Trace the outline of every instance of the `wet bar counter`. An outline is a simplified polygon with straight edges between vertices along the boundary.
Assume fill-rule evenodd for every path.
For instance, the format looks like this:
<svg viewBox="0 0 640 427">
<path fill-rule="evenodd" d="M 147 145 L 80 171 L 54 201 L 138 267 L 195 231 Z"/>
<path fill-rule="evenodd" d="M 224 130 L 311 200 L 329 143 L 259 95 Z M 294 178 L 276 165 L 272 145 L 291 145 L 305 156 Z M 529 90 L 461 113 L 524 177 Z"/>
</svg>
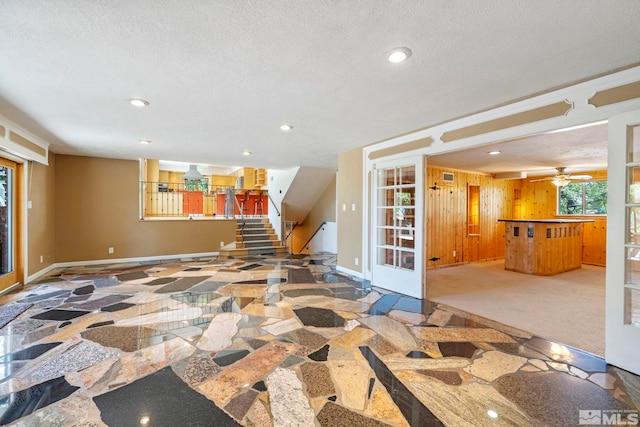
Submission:
<svg viewBox="0 0 640 427">
<path fill-rule="evenodd" d="M 582 223 L 594 220 L 550 219 L 524 220 L 510 219 L 500 219 L 499 222 L 505 222 L 505 238 L 506 242 L 505 261 L 505 270 L 537 275 L 552 275 L 581 268 L 582 260 Z"/>
</svg>

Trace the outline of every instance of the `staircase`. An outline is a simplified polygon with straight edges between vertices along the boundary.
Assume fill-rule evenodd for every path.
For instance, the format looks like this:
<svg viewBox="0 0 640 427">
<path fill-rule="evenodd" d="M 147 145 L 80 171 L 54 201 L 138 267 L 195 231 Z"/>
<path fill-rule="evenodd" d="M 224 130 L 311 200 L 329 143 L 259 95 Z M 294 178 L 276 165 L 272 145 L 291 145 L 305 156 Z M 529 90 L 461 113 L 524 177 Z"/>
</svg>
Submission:
<svg viewBox="0 0 640 427">
<path fill-rule="evenodd" d="M 236 221 L 236 248 L 224 248 L 219 250 L 219 258 L 223 258 L 253 255 L 283 254 L 288 253 L 287 248 L 282 245 L 268 219 L 264 218 L 240 219 Z"/>
</svg>

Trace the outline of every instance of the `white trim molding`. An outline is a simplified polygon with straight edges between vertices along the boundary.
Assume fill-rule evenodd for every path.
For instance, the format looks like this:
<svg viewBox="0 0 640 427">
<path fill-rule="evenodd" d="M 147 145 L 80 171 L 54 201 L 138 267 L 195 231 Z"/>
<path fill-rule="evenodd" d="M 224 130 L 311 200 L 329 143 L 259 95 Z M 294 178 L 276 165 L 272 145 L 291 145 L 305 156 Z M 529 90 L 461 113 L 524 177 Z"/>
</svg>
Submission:
<svg viewBox="0 0 640 427">
<path fill-rule="evenodd" d="M 354 277 L 358 278 L 363 279 L 364 277 L 362 273 L 339 266 L 336 266 L 336 271 L 347 274 Z"/>
</svg>

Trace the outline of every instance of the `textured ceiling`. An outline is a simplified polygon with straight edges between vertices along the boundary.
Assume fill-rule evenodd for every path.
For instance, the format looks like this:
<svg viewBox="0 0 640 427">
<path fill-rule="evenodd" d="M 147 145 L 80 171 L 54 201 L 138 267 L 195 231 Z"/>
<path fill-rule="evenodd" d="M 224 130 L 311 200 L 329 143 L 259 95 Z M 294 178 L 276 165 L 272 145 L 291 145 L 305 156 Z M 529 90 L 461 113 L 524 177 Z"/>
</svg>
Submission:
<svg viewBox="0 0 640 427">
<path fill-rule="evenodd" d="M 517 172 L 525 172 L 527 176 L 555 175 L 557 167 L 566 167 L 569 173 L 607 169 L 608 163 L 608 127 L 606 122 L 587 127 L 542 133 L 512 140 L 477 147 L 461 151 L 432 156 L 427 159 L 428 164 L 444 167 L 494 174 Z M 500 151 L 500 155 L 489 155 L 489 151 Z"/>
<path fill-rule="evenodd" d="M 640 59 L 640 3 L 636 0 L 486 0 L 481 2 L 421 0 L 272 0 L 210 0 L 182 2 L 163 0 L 56 1 L 2 0 L 0 4 L 0 113 L 53 142 L 53 152 L 130 159 L 142 157 L 198 163 L 286 168 L 298 165 L 336 167 L 338 153 L 638 63 Z M 398 65 L 387 62 L 384 54 L 398 46 L 408 46 L 414 52 L 409 61 Z M 152 104 L 139 110 L 126 103 L 131 97 L 142 97 Z M 286 134 L 278 128 L 285 121 L 295 128 Z M 138 144 L 140 138 L 154 141 L 149 145 Z M 254 155 L 242 156 L 244 148 Z"/>
</svg>

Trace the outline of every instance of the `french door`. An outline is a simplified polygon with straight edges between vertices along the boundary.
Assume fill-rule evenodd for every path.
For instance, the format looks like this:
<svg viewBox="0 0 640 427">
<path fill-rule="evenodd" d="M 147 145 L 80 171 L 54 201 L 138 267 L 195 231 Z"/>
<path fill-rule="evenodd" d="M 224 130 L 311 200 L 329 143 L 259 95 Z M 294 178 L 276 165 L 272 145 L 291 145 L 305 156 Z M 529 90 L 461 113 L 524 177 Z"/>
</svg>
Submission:
<svg viewBox="0 0 640 427">
<path fill-rule="evenodd" d="M 609 119 L 608 160 L 608 196 L 606 296 L 606 320 L 605 357 L 607 362 L 640 375 L 640 188 L 640 110 L 617 115 Z"/>
<path fill-rule="evenodd" d="M 18 281 L 18 273 L 19 257 L 17 245 L 19 235 L 17 232 L 19 223 L 17 205 L 17 182 L 20 180 L 17 172 L 19 164 L 0 157 L 0 291 L 5 289 L 14 284 Z"/>
<path fill-rule="evenodd" d="M 425 298 L 423 282 L 424 274 L 424 164 L 424 156 L 414 156 L 414 157 L 377 162 L 373 174 L 373 205 L 372 232 L 374 248 L 372 274 L 373 282 L 376 286 L 418 298 Z"/>
</svg>

